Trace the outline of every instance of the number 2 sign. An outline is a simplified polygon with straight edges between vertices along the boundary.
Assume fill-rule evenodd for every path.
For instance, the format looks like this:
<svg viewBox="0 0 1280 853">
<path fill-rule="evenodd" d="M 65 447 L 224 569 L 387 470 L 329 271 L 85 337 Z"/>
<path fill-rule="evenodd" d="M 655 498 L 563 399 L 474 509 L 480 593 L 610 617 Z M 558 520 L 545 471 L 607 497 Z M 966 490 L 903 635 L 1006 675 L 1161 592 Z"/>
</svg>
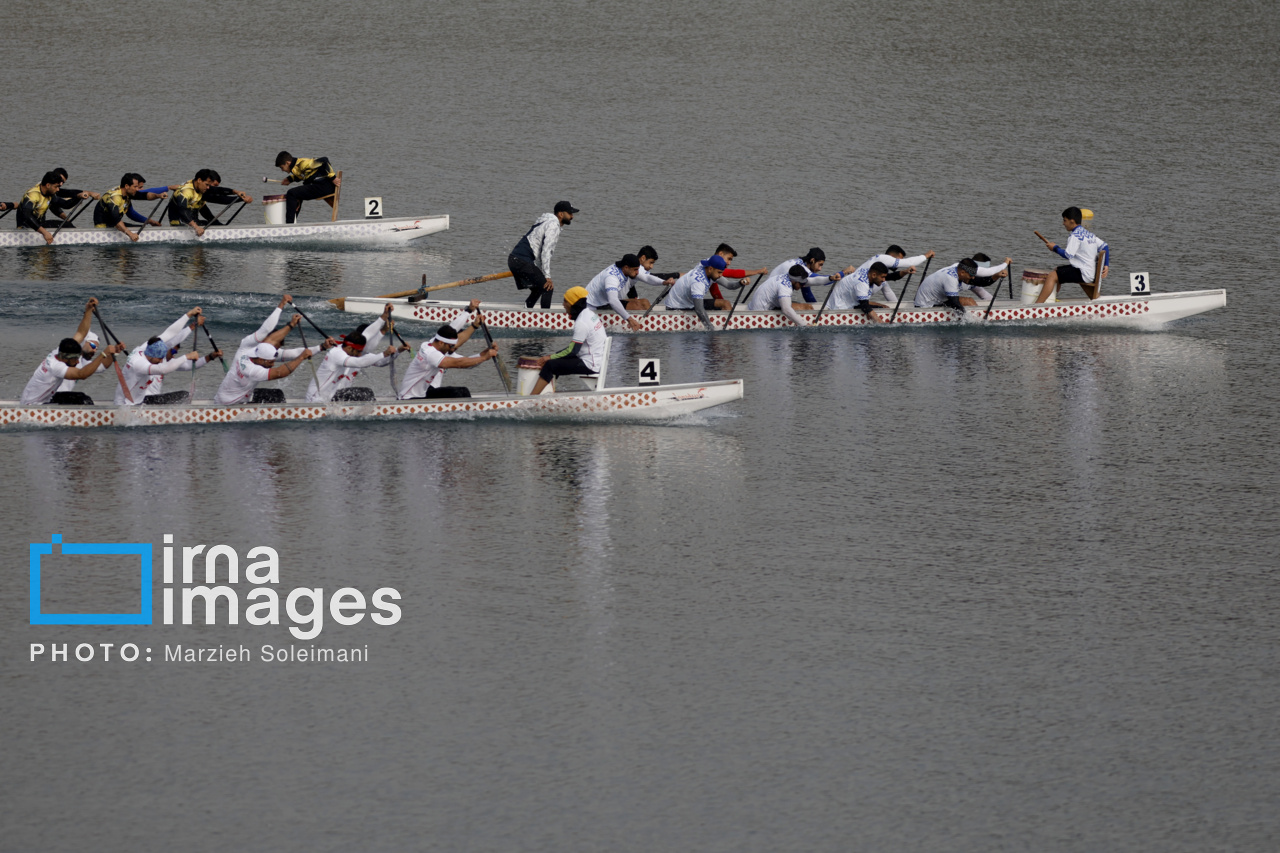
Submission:
<svg viewBox="0 0 1280 853">
<path fill-rule="evenodd" d="M 365 197 L 364 202 L 365 214 L 366 218 L 383 218 L 383 206 L 381 197 Z"/>
</svg>

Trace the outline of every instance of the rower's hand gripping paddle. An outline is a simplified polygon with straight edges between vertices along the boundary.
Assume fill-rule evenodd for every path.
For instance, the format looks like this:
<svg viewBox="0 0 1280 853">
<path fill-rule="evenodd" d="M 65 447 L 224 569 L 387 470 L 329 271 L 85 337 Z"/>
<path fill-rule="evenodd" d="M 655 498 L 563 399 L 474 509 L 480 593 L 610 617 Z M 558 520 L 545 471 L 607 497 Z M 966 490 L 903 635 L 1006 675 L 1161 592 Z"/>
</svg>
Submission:
<svg viewBox="0 0 1280 853">
<path fill-rule="evenodd" d="M 109 356 L 115 369 L 124 396 L 130 403 L 134 402 L 133 398 L 123 374 L 122 369 L 113 352 Z M 120 342 L 106 325 L 96 307 L 92 310 L 99 323 L 103 334 L 103 339 L 109 347 L 113 342 L 119 344 Z"/>
</svg>

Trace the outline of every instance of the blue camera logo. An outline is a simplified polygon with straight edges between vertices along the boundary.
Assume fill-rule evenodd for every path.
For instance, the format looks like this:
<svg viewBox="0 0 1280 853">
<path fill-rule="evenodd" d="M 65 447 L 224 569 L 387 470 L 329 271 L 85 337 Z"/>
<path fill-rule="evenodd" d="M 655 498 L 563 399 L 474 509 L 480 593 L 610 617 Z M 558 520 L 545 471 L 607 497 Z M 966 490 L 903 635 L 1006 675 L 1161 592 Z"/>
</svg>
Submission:
<svg viewBox="0 0 1280 853">
<path fill-rule="evenodd" d="M 54 534 L 50 544 L 30 543 L 30 625 L 152 625 L 152 544 L 145 543 L 63 543 L 61 535 Z M 61 546 L 61 553 L 68 555 L 138 555 L 140 564 L 141 594 L 138 612 L 119 614 L 74 614 L 42 613 L 41 608 L 41 559 L 43 555 L 53 555 L 53 545 Z"/>
</svg>

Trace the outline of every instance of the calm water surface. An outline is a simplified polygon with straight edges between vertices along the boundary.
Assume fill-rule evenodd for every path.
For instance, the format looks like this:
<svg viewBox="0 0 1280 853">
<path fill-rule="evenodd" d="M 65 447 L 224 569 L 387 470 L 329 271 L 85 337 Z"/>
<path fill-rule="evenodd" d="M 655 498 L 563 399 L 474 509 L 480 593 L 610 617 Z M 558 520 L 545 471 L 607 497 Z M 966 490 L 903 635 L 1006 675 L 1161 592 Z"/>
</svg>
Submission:
<svg viewBox="0 0 1280 853">
<path fill-rule="evenodd" d="M 127 169 L 172 182 L 208 165 L 257 197 L 277 150 L 330 157 L 345 172 L 344 212 L 378 194 L 392 215 L 450 213 L 452 230 L 398 250 L 172 248 L 1 250 L 0 397 L 15 398 L 43 353 L 73 329 L 89 294 L 127 342 L 155 333 L 196 303 L 225 347 L 254 328 L 286 290 L 330 331 L 354 325 L 324 300 L 498 271 L 518 236 L 560 197 L 583 209 L 555 254 L 556 283 L 577 285 L 643 242 L 658 246 L 661 268 L 686 269 L 726 239 L 747 266 L 771 266 L 816 244 L 842 266 L 896 243 L 952 261 L 978 250 L 1042 268 L 1054 262 L 1030 232 L 1057 233 L 1063 206 L 1089 206 L 1114 255 L 1110 293 L 1144 269 L 1160 290 L 1227 287 L 1228 308 L 1154 332 L 960 329 L 618 338 L 614 380 L 631 381 L 638 357 L 660 357 L 666 383 L 743 377 L 744 401 L 667 426 L 500 422 L 368 423 L 0 433 L 0 478 L 10 495 L 0 610 L 0 850 L 407 850 L 1274 850 L 1280 789 L 1277 540 L 1274 309 L 1266 296 L 1277 246 L 1278 13 L 1272 3 L 747 3 L 730 7 L 668 3 L 414 4 L 377 0 L 349 5 L 205 2 L 134 11 L 74 1 L 52 10 L 0 8 L 0 45 L 33 83 L 12 79 L 2 104 L 15 137 L 0 168 L 4 197 L 15 198 L 53 165 L 67 166 L 74 187 L 109 189 Z M 74 542 L 221 543 L 279 549 L 282 588 L 398 588 L 404 617 L 395 626 L 327 624 L 315 641 L 295 640 L 284 626 L 41 627 L 28 625 L 28 542 Z M 32 643 L 133 642 L 156 651 L 153 662 L 28 662 Z M 47 602 L 85 608 L 129 592 L 105 563 L 74 583 L 51 571 Z M 260 645 L 366 647 L 368 663 L 347 665 L 260 662 Z M 165 664 L 161 649 L 177 644 L 252 648 L 250 663 Z M 548 352 L 549 337 L 504 337 L 509 355 Z M 499 387 L 488 365 L 458 376 L 479 391 Z M 487 301 L 511 299 L 509 282 L 474 288 Z M 197 373 L 198 391 L 212 392 L 221 371 Z M 306 368 L 285 386 L 301 396 Z"/>
</svg>

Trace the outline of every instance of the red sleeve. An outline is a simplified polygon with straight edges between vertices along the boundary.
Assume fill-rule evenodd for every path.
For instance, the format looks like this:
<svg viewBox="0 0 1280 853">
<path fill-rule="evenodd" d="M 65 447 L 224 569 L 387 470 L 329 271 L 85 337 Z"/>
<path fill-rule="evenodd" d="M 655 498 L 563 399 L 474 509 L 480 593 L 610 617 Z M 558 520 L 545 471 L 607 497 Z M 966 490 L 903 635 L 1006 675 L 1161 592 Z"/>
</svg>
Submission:
<svg viewBox="0 0 1280 853">
<path fill-rule="evenodd" d="M 745 269 L 726 269 L 722 275 L 732 278 L 740 279 L 746 277 L 746 273 Z"/>
</svg>

